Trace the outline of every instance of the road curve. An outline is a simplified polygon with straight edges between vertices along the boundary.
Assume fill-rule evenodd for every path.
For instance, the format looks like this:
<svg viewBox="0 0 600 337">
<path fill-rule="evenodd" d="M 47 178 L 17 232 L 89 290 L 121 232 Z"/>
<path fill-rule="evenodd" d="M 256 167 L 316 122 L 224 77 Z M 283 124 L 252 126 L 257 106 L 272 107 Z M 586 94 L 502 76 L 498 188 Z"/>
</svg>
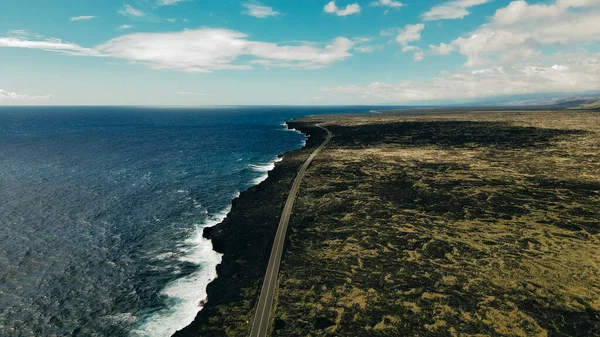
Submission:
<svg viewBox="0 0 600 337">
<path fill-rule="evenodd" d="M 277 280 L 289 221 L 298 192 L 302 181 L 308 168 L 314 159 L 332 138 L 332 133 L 326 128 L 316 125 L 327 132 L 327 136 L 325 140 L 309 157 L 301 167 L 294 181 L 281 216 L 264 280 L 253 323 L 250 337 L 266 337 L 269 327 L 275 292 L 277 288 Z"/>
</svg>

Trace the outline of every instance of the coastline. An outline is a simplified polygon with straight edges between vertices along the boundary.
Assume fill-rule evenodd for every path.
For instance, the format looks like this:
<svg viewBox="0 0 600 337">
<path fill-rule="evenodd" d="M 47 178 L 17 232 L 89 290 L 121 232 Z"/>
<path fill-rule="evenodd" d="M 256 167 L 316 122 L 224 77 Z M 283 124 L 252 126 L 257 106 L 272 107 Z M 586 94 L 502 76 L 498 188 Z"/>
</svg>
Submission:
<svg viewBox="0 0 600 337">
<path fill-rule="evenodd" d="M 324 131 L 310 124 L 294 120 L 286 123 L 289 131 L 298 131 L 307 136 L 304 146 L 299 149 L 285 153 L 275 161 L 273 170 L 269 171 L 267 177 L 258 184 L 241 193 L 233 200 L 230 212 L 222 222 L 214 226 L 204 228 L 202 237 L 212 242 L 213 250 L 222 256 L 222 261 L 216 268 L 216 279 L 209 283 L 206 289 L 206 299 L 198 299 L 202 307 L 193 322 L 173 335 L 174 337 L 189 336 L 225 336 L 224 326 L 235 326 L 237 331 L 250 330 L 255 304 L 259 297 L 261 281 L 264 276 L 281 211 L 298 168 L 325 137 Z"/>
<path fill-rule="evenodd" d="M 535 336 L 558 335 L 598 335 L 598 297 L 592 286 L 598 282 L 598 267 L 593 262 L 598 253 L 598 230 L 593 210 L 597 209 L 600 174 L 597 162 L 589 160 L 590 153 L 598 153 L 598 115 L 567 112 L 508 111 L 485 113 L 457 111 L 453 114 L 406 114 L 322 116 L 297 120 L 289 125 L 311 136 L 305 148 L 288 153 L 266 181 L 235 200 L 232 213 L 226 221 L 207 232 L 217 251 L 225 253 L 218 280 L 209 286 L 209 303 L 192 324 L 174 336 L 248 336 L 267 261 L 282 206 L 299 165 L 321 140 L 311 127 L 322 123 L 337 136 L 303 180 L 303 192 L 297 197 L 280 274 L 271 326 L 273 336 L 365 335 L 372 336 L 418 335 L 439 336 L 470 334 Z M 583 179 L 578 172 L 590 172 Z"/>
</svg>

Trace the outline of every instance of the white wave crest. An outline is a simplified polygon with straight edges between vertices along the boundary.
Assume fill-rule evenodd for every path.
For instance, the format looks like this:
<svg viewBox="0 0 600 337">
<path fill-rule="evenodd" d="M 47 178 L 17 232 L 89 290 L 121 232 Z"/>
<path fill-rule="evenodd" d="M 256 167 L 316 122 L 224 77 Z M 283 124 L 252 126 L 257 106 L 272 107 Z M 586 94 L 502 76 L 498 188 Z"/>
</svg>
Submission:
<svg viewBox="0 0 600 337">
<path fill-rule="evenodd" d="M 281 123 L 280 125 L 284 127 L 283 131 L 289 131 L 298 133 L 302 133 L 301 132 L 293 128 L 290 128 L 288 124 L 285 122 Z"/>
<path fill-rule="evenodd" d="M 274 161 L 267 164 L 259 164 L 261 165 L 250 164 L 249 166 L 253 171 L 260 172 L 268 172 L 274 169 L 275 165 L 275 161 Z"/>
<path fill-rule="evenodd" d="M 257 165 L 251 164 L 248 166 L 254 171 L 262 173 L 262 175 L 254 179 L 252 182 L 253 185 L 257 185 L 261 183 L 267 179 L 268 177 L 268 173 L 274 169 L 275 168 L 275 164 L 282 161 L 284 157 L 277 157 L 277 158 L 270 162 L 271 163 Z"/>
<path fill-rule="evenodd" d="M 169 307 L 159 311 L 146 318 L 138 328 L 131 332 L 131 336 L 140 337 L 167 337 L 190 324 L 195 318 L 197 314 L 203 307 L 207 298 L 206 288 L 208 284 L 217 278 L 216 266 L 221 263 L 222 255 L 214 251 L 211 241 L 203 237 L 203 232 L 205 228 L 214 226 L 222 222 L 231 210 L 231 206 L 209 218 L 201 225 L 197 225 L 193 234 L 184 243 L 181 248 L 179 260 L 199 266 L 198 271 L 188 276 L 176 280 L 168 284 L 160 293 L 169 297 Z M 236 192 L 235 199 L 240 195 Z"/>
</svg>

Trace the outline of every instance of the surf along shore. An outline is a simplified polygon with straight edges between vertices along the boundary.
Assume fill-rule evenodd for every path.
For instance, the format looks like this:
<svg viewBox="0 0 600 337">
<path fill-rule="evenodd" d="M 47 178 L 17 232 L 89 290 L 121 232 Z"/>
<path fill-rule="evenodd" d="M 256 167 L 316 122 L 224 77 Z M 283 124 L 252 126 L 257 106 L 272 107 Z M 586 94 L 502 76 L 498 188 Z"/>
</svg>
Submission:
<svg viewBox="0 0 600 337">
<path fill-rule="evenodd" d="M 390 112 L 376 115 L 317 116 L 298 119 L 288 125 L 310 136 L 305 148 L 287 154 L 265 181 L 235 199 L 230 216 L 221 224 L 206 231 L 216 250 L 224 255 L 216 280 L 208 286 L 208 303 L 192 324 L 174 336 L 248 336 L 277 225 L 290 187 L 300 165 L 325 138 L 325 132 L 314 125 L 321 124 L 333 132 L 333 140 L 315 160 L 303 181 L 290 223 L 276 298 L 274 318 L 270 331 L 272 336 L 396 336 L 400 335 L 445 336 L 595 336 L 600 335 L 600 183 L 600 113 L 575 111 L 445 111 Z"/>
<path fill-rule="evenodd" d="M 207 288 L 208 299 L 194 321 L 190 325 L 174 334 L 174 336 L 213 336 L 244 335 L 249 333 L 254 315 L 256 302 L 258 299 L 278 224 L 290 188 L 299 168 L 313 151 L 326 137 L 324 130 L 312 125 L 302 123 L 288 122 L 289 128 L 298 130 L 309 136 L 303 148 L 285 154 L 282 161 L 276 163 L 274 169 L 270 171 L 268 179 L 242 193 L 232 203 L 231 211 L 223 222 L 214 227 L 204 229 L 204 237 L 212 241 L 214 250 L 223 254 L 222 262 L 217 268 L 217 279 L 210 283 Z"/>
</svg>

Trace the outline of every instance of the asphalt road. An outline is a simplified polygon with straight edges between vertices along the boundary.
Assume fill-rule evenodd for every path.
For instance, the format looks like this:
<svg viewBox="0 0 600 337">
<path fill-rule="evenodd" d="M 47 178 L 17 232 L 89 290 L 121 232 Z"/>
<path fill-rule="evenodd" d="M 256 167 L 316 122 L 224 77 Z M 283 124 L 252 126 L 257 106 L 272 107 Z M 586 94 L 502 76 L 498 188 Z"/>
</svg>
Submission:
<svg viewBox="0 0 600 337">
<path fill-rule="evenodd" d="M 293 208 L 302 180 L 304 177 L 307 169 L 318 154 L 327 144 L 331 139 L 332 133 L 324 127 L 318 126 L 327 132 L 327 138 L 309 157 L 301 167 L 294 181 L 280 219 L 269 262 L 260 295 L 250 337 L 266 337 L 269 329 L 274 297 L 277 286 L 277 280 L 289 221 Z"/>
</svg>

